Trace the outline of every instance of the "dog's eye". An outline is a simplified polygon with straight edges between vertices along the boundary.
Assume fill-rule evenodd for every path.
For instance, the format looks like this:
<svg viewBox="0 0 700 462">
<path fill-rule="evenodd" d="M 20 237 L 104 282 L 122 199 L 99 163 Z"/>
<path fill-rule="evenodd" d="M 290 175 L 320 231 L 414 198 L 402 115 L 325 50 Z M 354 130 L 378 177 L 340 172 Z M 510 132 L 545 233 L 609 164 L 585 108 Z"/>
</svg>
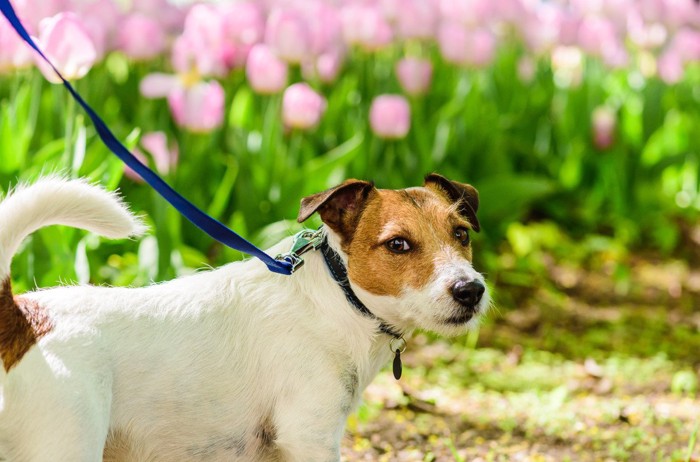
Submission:
<svg viewBox="0 0 700 462">
<path fill-rule="evenodd" d="M 457 227 L 454 232 L 454 235 L 457 240 L 464 246 L 468 245 L 470 241 L 470 237 L 469 233 L 467 229 L 463 227 Z"/>
<path fill-rule="evenodd" d="M 398 253 L 404 253 L 410 251 L 411 247 L 406 239 L 400 238 L 394 238 L 386 242 L 386 246 L 391 252 Z"/>
</svg>

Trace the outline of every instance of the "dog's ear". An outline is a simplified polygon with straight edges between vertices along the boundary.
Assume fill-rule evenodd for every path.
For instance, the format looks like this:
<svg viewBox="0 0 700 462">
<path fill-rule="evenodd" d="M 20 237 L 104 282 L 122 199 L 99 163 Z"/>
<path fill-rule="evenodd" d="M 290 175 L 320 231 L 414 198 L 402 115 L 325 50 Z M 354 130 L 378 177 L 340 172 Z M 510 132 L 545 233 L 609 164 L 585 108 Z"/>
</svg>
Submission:
<svg viewBox="0 0 700 462">
<path fill-rule="evenodd" d="M 375 189 L 373 183 L 354 179 L 350 179 L 335 187 L 302 199 L 297 221 L 301 223 L 310 217 L 313 213 L 318 212 L 323 222 L 336 232 L 344 236 L 348 236 L 352 230 L 370 192 Z"/>
<path fill-rule="evenodd" d="M 480 224 L 476 214 L 479 204 L 479 197 L 478 192 L 472 185 L 452 181 L 436 173 L 431 173 L 425 177 L 425 186 L 435 189 L 444 194 L 453 202 L 457 203 L 459 207 L 459 213 L 467 218 L 475 232 L 480 232 Z"/>
</svg>

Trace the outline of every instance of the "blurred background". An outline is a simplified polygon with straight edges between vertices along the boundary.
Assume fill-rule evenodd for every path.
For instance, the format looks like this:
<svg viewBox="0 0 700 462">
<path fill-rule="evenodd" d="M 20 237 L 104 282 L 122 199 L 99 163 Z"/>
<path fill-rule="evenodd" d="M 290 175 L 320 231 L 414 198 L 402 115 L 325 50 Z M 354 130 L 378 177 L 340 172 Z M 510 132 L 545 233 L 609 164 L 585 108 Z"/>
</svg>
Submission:
<svg viewBox="0 0 700 462">
<path fill-rule="evenodd" d="M 130 149 L 190 200 L 255 243 L 266 247 L 301 228 L 295 221 L 299 199 L 351 177 L 374 180 L 379 187 L 398 188 L 420 185 L 425 174 L 434 171 L 479 188 L 482 233 L 474 237 L 476 268 L 487 274 L 497 306 L 480 330 L 449 341 L 421 332 L 408 346 L 405 375 L 398 384 L 385 371 L 366 392 L 364 404 L 349 422 L 343 460 L 426 461 L 700 460 L 698 387 L 700 362 L 700 7 L 692 0 L 282 0 L 169 3 L 165 0 L 10 0 L 38 43 Z M 108 241 L 68 228 L 43 229 L 28 240 L 12 266 L 17 292 L 67 282 L 139 286 L 246 257 L 213 241 L 184 220 L 100 143 L 92 126 L 52 75 L 0 18 L 0 190 L 51 172 L 88 179 L 120 192 L 150 222 L 151 234 L 137 241 Z"/>
</svg>

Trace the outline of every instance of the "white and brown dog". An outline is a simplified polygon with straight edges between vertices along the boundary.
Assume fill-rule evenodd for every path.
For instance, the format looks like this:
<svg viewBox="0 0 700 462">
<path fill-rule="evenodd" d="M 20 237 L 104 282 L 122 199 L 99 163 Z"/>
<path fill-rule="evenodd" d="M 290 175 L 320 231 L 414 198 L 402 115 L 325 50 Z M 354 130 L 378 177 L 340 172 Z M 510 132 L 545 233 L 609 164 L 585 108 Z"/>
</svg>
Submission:
<svg viewBox="0 0 700 462">
<path fill-rule="evenodd" d="M 298 218 L 301 223 L 317 211 L 323 220 L 323 248 L 305 255 L 305 266 L 290 277 L 269 272 L 260 261 L 250 260 L 143 288 L 114 288 L 87 286 L 60 287 L 14 296 L 11 291 L 10 262 L 24 238 L 40 227 L 57 224 L 79 227 L 114 239 L 141 233 L 142 225 L 114 195 L 80 181 L 46 179 L 10 194 L 0 205 L 0 460 L 5 461 L 224 461 L 241 460 L 338 461 L 346 419 L 370 381 L 392 357 L 391 341 L 418 328 L 453 336 L 474 325 L 490 303 L 483 279 L 471 264 L 470 230 L 478 231 L 478 196 L 475 188 L 431 174 L 423 187 L 383 191 L 364 181 L 350 180 L 332 189 L 303 199 Z M 290 249 L 290 237 L 269 250 L 273 255 Z"/>
</svg>

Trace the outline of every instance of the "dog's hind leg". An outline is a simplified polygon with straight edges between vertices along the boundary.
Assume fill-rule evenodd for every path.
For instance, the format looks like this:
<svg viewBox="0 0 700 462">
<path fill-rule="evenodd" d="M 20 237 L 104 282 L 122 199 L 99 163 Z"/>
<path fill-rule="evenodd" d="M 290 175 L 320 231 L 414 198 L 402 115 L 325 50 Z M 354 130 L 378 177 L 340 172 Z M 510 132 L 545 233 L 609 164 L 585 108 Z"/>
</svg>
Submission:
<svg viewBox="0 0 700 462">
<path fill-rule="evenodd" d="M 28 354 L 20 364 L 7 375 L 3 388 L 3 401 L 0 405 L 0 458 L 15 462 L 55 462 L 60 461 L 83 462 L 101 462 L 109 425 L 110 393 L 108 382 L 92 373 L 88 375 L 75 368 L 67 368 L 61 373 L 55 367 L 48 367 L 39 351 L 34 350 Z"/>
</svg>

